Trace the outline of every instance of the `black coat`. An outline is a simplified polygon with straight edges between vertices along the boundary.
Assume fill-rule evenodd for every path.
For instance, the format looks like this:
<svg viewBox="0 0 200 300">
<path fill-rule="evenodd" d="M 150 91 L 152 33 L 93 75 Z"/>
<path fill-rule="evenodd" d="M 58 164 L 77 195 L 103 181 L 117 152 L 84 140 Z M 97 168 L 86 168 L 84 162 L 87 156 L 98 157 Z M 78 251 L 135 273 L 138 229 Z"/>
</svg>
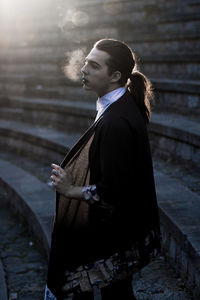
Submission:
<svg viewBox="0 0 200 300">
<path fill-rule="evenodd" d="M 99 203 L 92 205 L 89 210 L 89 216 L 90 230 L 87 234 L 78 236 L 72 234 L 70 242 L 72 246 L 71 251 L 69 248 L 69 234 L 67 235 L 63 232 L 59 233 L 55 231 L 56 223 L 52 236 L 52 244 L 50 256 L 48 278 L 47 284 L 55 294 L 59 295 L 56 290 L 55 277 L 55 271 L 58 266 L 64 271 L 67 267 L 74 266 L 91 260 L 105 257 L 111 255 L 114 251 L 121 250 L 128 248 L 133 242 L 143 238 L 151 229 L 155 229 L 160 232 L 159 212 L 157 203 L 150 147 L 146 124 L 138 108 L 129 92 L 127 90 L 124 95 L 109 106 L 103 114 L 96 127 L 92 125 L 88 131 L 82 136 L 80 140 L 71 151 L 64 159 L 61 165 L 63 167 L 68 159 L 85 143 L 91 135 L 91 132 L 95 130 L 94 137 L 90 147 L 89 154 L 90 184 L 96 184 L 97 188 L 97 192 L 101 200 L 111 205 L 114 209 L 110 210 L 101 207 Z M 62 281 L 62 270 L 59 277 L 57 272 L 57 287 Z M 57 196 L 57 207 L 59 199 Z"/>
<path fill-rule="evenodd" d="M 90 170 L 90 184 L 96 184 L 98 194 L 102 200 L 117 207 L 112 219 L 112 224 L 106 223 L 104 218 L 98 214 L 98 204 L 90 209 L 91 223 L 98 228 L 101 233 L 96 239 L 96 243 L 100 249 L 99 254 L 105 247 L 105 254 L 110 246 L 112 252 L 114 245 L 118 248 L 124 248 L 134 241 L 141 238 L 153 228 L 159 228 L 159 215 L 155 187 L 150 147 L 146 125 L 142 116 L 128 90 L 122 97 L 108 107 L 104 113 L 102 118 L 96 128 L 94 138 L 90 148 L 89 162 Z M 97 238 L 102 236 L 102 239 Z M 105 221 L 105 228 L 103 227 Z"/>
</svg>

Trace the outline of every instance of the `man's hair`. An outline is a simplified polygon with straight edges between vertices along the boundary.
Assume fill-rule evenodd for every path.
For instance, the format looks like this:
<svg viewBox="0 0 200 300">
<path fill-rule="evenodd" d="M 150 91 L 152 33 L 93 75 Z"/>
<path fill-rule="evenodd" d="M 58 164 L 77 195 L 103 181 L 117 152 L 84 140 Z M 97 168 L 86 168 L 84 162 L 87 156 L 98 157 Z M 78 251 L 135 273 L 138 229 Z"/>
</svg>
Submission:
<svg viewBox="0 0 200 300">
<path fill-rule="evenodd" d="M 147 124 L 149 122 L 151 114 L 150 99 L 153 99 L 153 95 L 151 83 L 147 77 L 137 69 L 136 57 L 134 53 L 130 47 L 124 42 L 115 39 L 108 38 L 102 39 L 96 42 L 94 45 L 98 50 L 104 51 L 109 54 L 109 58 L 106 63 L 108 65 L 108 69 L 109 75 L 116 71 L 120 71 L 121 77 L 118 82 L 122 86 L 126 86 L 132 96 L 144 118 Z"/>
</svg>

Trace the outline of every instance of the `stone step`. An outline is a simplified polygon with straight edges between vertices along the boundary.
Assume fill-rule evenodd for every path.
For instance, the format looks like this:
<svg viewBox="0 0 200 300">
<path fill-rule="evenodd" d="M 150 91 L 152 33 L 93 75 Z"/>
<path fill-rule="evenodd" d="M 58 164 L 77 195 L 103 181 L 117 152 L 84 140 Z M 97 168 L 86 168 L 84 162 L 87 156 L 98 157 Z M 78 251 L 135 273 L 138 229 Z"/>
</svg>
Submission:
<svg viewBox="0 0 200 300">
<path fill-rule="evenodd" d="M 65 74 L 64 69 L 65 64 L 64 54 L 59 56 L 59 58 L 54 55 L 44 56 L 43 55 L 30 57 L 28 53 L 24 57 L 22 52 L 22 54 L 16 57 L 5 54 L 0 56 L 2 74 L 0 78 L 1 83 L 9 83 L 14 82 L 34 84 L 40 80 L 43 84 L 47 84 L 49 82 L 54 85 L 64 84 L 77 85 L 76 81 L 71 80 L 60 76 Z M 200 59 L 199 55 L 188 56 L 184 55 L 176 56 L 163 56 L 145 56 L 137 58 L 139 69 L 149 77 L 155 77 L 172 79 L 199 80 L 200 78 Z M 81 71 L 83 56 L 80 62 L 79 71 L 71 73 L 73 78 L 79 79 L 81 76 Z M 69 57 L 74 54 L 70 53 Z M 31 75 L 29 73 L 32 68 Z"/>
<path fill-rule="evenodd" d="M 26 84 L 18 84 L 0 83 L 1 91 L 1 97 L 4 97 L 17 96 L 29 98 L 30 97 L 38 98 L 55 99 L 65 99 L 67 98 L 75 101 L 79 101 L 80 100 L 88 102 L 93 100 L 91 99 L 97 99 L 97 96 L 93 93 L 85 93 L 83 92 L 83 88 L 81 86 L 77 87 L 71 86 L 61 86 L 45 87 L 40 84 L 39 84 L 35 86 L 26 86 Z"/>
<path fill-rule="evenodd" d="M 200 52 L 199 51 L 200 47 L 198 39 L 193 39 L 192 36 L 181 39 L 176 35 L 173 40 L 166 40 L 161 38 L 160 40 L 154 39 L 151 41 L 143 39 L 139 41 L 134 37 L 127 37 L 128 39 L 126 41 L 136 53 L 138 57 L 142 57 L 146 55 L 151 56 L 155 56 L 155 53 L 162 53 L 162 55 L 170 56 L 177 55 L 178 52 L 181 55 L 188 55 L 188 53 L 196 55 Z M 41 42 L 40 44 L 30 44 L 25 41 L 17 44 L 15 43 L 12 47 L 6 43 L 1 45 L 2 51 L 7 51 L 7 50 L 18 53 L 22 51 L 22 53 L 26 52 L 31 55 L 33 52 L 38 54 L 39 56 L 46 52 L 48 53 L 55 53 L 55 57 L 60 52 L 64 53 L 67 51 L 71 51 L 79 49 L 84 51 L 87 47 L 87 53 L 91 48 L 95 41 L 102 37 L 94 34 L 93 41 L 89 42 L 85 38 L 81 39 L 79 43 L 73 44 L 80 39 L 76 38 L 66 47 L 66 42 L 63 44 L 59 42 L 58 44 L 54 45 L 50 43 Z M 116 36 L 112 31 L 111 34 L 107 34 L 107 36 L 112 36 L 117 38 L 122 39 L 122 36 L 118 35 Z"/>
<path fill-rule="evenodd" d="M 48 19 L 54 20 L 57 17 L 63 15 L 63 17 L 68 16 L 68 19 L 70 19 L 76 11 L 77 8 L 82 12 L 89 14 L 89 21 L 93 20 L 94 16 L 98 16 L 101 15 L 103 24 L 105 21 L 104 17 L 108 17 L 111 15 L 116 18 L 123 14 L 124 15 L 132 13 L 132 16 L 139 13 L 143 12 L 143 15 L 150 14 L 156 14 L 159 18 L 163 9 L 165 14 L 169 11 L 168 15 L 171 16 L 173 6 L 173 16 L 176 12 L 176 6 L 163 3 L 162 2 L 162 6 L 157 4 L 155 1 L 140 1 L 142 2 L 134 1 L 123 1 L 123 5 L 119 5 L 116 0 L 116 6 L 114 2 L 112 8 L 109 3 L 95 2 L 97 1 L 82 3 L 71 5 L 69 10 L 69 4 L 67 1 L 64 3 L 59 3 L 51 5 L 45 6 L 41 9 L 41 5 L 35 4 L 35 11 L 31 10 L 27 11 L 27 10 L 21 12 L 21 13 L 18 17 L 18 23 L 20 23 L 20 18 L 22 14 L 23 16 L 22 20 L 30 25 L 34 14 L 35 27 L 40 24 Z M 183 13 L 185 10 L 185 4 L 181 9 Z M 49 22 L 49 28 L 51 27 L 53 22 Z M 141 14 L 138 20 L 143 16 Z M 115 12 L 114 16 L 112 12 Z M 125 19 L 131 19 L 128 17 Z M 32 18 L 30 18 L 30 13 L 31 15 Z"/>
<path fill-rule="evenodd" d="M 195 31 L 198 31 L 198 29 L 200 25 L 200 20 L 198 19 L 199 20 L 183 21 L 172 23 L 162 23 L 157 25 L 156 27 L 157 33 L 161 34 L 165 34 L 167 31 L 168 36 L 177 34 L 177 36 L 186 34 L 185 35 L 187 40 L 187 35 L 192 34 L 192 36 Z"/>
<path fill-rule="evenodd" d="M 55 76 L 61 74 L 61 67 L 57 64 L 52 62 L 50 63 L 42 63 L 32 64 L 29 60 L 29 63 L 19 64 L 13 63 L 15 64 L 1 64 L 0 69 L 1 73 L 7 72 L 5 73 L 23 74 L 27 74 L 31 72 L 31 73 L 33 76 L 37 74 L 38 76 L 42 76 L 50 74 Z"/>
<path fill-rule="evenodd" d="M 182 115 L 187 117 L 190 116 L 195 118 L 199 118 L 200 110 L 200 102 L 199 93 L 200 81 L 198 80 L 167 79 L 161 78 L 159 79 L 155 78 L 151 78 L 152 83 L 155 88 L 155 96 L 156 101 L 155 110 L 157 112 L 163 112 L 172 113 L 176 112 L 177 114 Z"/>
<path fill-rule="evenodd" d="M 198 282 L 199 271 L 197 267 L 199 262 L 199 254 L 198 250 L 200 246 L 198 242 L 199 220 L 198 216 L 200 208 L 200 198 L 176 181 L 171 179 L 159 172 L 155 171 L 156 187 L 161 219 L 161 227 L 163 239 L 163 252 L 168 260 L 172 263 L 176 260 L 177 271 L 183 276 L 186 286 L 191 289 L 196 296 L 197 300 L 199 296 L 199 280 Z M 54 193 L 45 183 L 41 183 L 35 176 L 6 160 L 0 160 L 1 169 L 0 170 L 0 181 L 6 189 L 8 194 L 10 194 L 9 200 L 13 210 L 27 219 L 29 226 L 48 253 L 50 244 L 50 236 L 52 228 L 53 214 L 55 211 L 55 206 L 52 199 Z M 145 268 L 140 274 L 136 274 L 133 286 L 134 291 L 138 299 L 147 291 L 148 282 L 152 280 L 152 276 L 158 276 L 156 269 L 162 269 L 163 262 L 157 261 Z M 150 294 L 154 291 L 156 298 L 148 298 L 153 300 L 166 298 L 157 298 L 164 293 L 172 293 L 173 280 L 169 278 L 162 278 L 164 272 L 161 270 L 159 284 L 155 284 L 155 279 L 152 283 L 152 288 L 148 289 Z M 177 287 L 174 292 L 178 300 L 180 295 L 178 294 Z M 170 280 L 171 284 L 166 288 L 166 281 Z M 24 185 L 24 178 L 26 178 L 26 189 Z M 160 294 L 160 287 L 164 291 Z M 46 205 L 47 200 L 51 205 Z M 188 293 L 188 298 L 183 299 L 190 299 Z M 49 222 L 47 226 L 47 219 Z"/>
<path fill-rule="evenodd" d="M 76 102 L 80 102 L 80 98 L 85 103 L 95 103 L 97 99 L 95 92 L 85 92 L 81 86 L 80 80 L 74 82 L 64 77 L 49 76 L 45 77 L 38 76 L 37 80 L 35 79 L 36 75 L 33 77 L 25 78 L 25 74 L 20 76 L 15 75 L 11 77 L 7 75 L 6 79 L 1 80 L 0 87 L 1 85 L 1 107 L 3 105 L 8 107 L 8 102 L 11 106 L 15 104 L 12 100 L 21 98 L 34 99 L 54 100 L 59 102 L 61 100 L 67 101 L 68 100 Z M 200 90 L 200 81 L 198 80 L 175 79 L 167 78 L 159 78 L 149 77 L 152 82 L 155 93 L 155 111 L 162 112 L 174 113 L 175 110 L 177 114 L 188 116 L 189 115 L 198 117 L 200 112 L 199 98 Z M 12 78 L 13 82 L 9 78 Z"/>
<path fill-rule="evenodd" d="M 119 5 L 118 3 L 118 1 L 114 1 L 112 2 L 113 6 L 116 4 L 117 8 L 119 6 L 119 8 L 118 10 L 124 13 L 125 12 L 129 11 L 130 9 L 134 11 L 135 10 L 139 11 L 144 10 L 150 8 L 156 4 L 156 1 L 154 0 L 148 0 L 150 1 L 144 0 L 135 0 L 134 2 L 130 0 L 123 0 L 123 5 Z M 108 14 L 109 12 L 108 8 L 107 10 L 106 9 L 109 5 L 109 3 L 105 5 L 102 2 L 102 0 L 82 0 L 79 4 L 78 2 L 78 7 L 81 9 L 87 8 L 93 10 L 96 8 L 104 7 L 104 11 L 106 11 L 107 11 Z M 66 5 L 67 7 L 67 3 L 66 1 Z"/>
<path fill-rule="evenodd" d="M 12 48 L 8 49 L 2 49 L 0 55 L 0 61 L 1 65 L 4 64 L 8 65 L 11 64 L 17 65 L 20 64 L 32 64 L 32 65 L 40 63 L 45 64 L 54 64 L 56 63 L 61 65 L 65 63 L 65 53 L 67 53 L 69 57 L 76 54 L 76 49 L 67 47 L 68 50 L 66 52 L 66 47 L 60 47 L 54 50 L 53 47 L 34 47 L 32 48 L 20 48 L 16 49 Z M 152 54 L 144 53 L 138 58 L 140 64 L 157 63 L 155 64 L 164 63 L 168 63 L 172 64 L 181 63 L 192 63 L 200 61 L 200 57 L 199 52 L 192 52 L 187 54 L 182 52 L 178 54 L 174 52 L 175 53 L 165 53 L 167 54 L 158 53 L 156 56 Z M 86 49 L 83 49 L 83 56 L 88 54 L 87 53 Z M 27 73 L 26 76 L 31 77 L 30 73 Z M 1 78 L 3 77 L 1 73 Z"/>
<path fill-rule="evenodd" d="M 117 1 L 112 2 L 113 7 L 108 3 L 102 4 L 101 0 L 88 1 L 83 0 L 77 5 L 81 9 L 86 9 L 90 11 L 99 11 L 99 9 L 103 9 L 104 14 L 106 13 L 112 15 L 112 16 L 118 13 L 124 14 L 128 11 L 135 11 L 137 12 L 144 11 L 148 14 L 154 12 L 156 12 L 159 18 L 163 15 L 167 15 L 167 18 L 173 15 L 187 13 L 191 12 L 192 13 L 199 11 L 199 4 L 198 0 L 194 1 L 195 2 L 182 1 L 180 6 L 178 1 L 174 1 L 172 0 L 159 2 L 154 0 L 150 1 L 129 1 L 123 0 L 123 5 Z"/>
<path fill-rule="evenodd" d="M 175 5 L 168 7 L 168 5 L 162 6 L 157 5 L 155 2 L 149 3 L 135 3 L 127 0 L 125 4 L 118 9 L 114 8 L 115 13 L 111 21 L 109 9 L 105 10 L 108 5 L 100 3 L 100 7 L 95 3 L 91 6 L 87 6 L 86 10 L 80 3 L 79 7 L 83 21 L 77 20 L 77 12 L 75 8 L 69 11 L 69 7 L 64 5 L 55 5 L 50 8 L 49 6 L 45 9 L 41 10 L 40 6 L 35 14 L 31 13 L 31 18 L 27 13 L 20 17 L 18 17 L 18 24 L 17 29 L 7 22 L 4 24 L 4 30 L 14 31 L 16 33 L 24 32 L 24 23 L 26 23 L 26 31 L 30 34 L 45 32 L 51 32 L 58 31 L 60 27 L 72 28 L 78 25 L 95 26 L 98 20 L 99 23 L 99 15 L 101 15 L 101 23 L 106 24 L 111 24 L 113 25 L 122 23 L 123 26 L 131 26 L 139 23 L 140 31 L 143 28 L 150 28 L 152 24 L 152 31 L 157 23 L 168 23 L 168 18 L 170 22 L 175 21 L 175 22 L 180 21 L 184 22 L 198 20 L 199 16 L 198 13 L 188 14 L 184 6 L 181 11 L 176 12 Z M 185 26 L 180 26 L 179 31 L 187 30 L 183 28 Z M 162 25 L 158 29 L 158 31 L 162 31 Z M 189 31 L 190 31 L 191 26 L 187 26 Z M 178 27 L 174 26 L 171 31 Z M 97 5 L 98 9 L 94 9 Z M 63 14 L 63 16 L 59 16 L 59 14 Z M 182 15 L 184 19 L 180 19 Z"/>
<path fill-rule="evenodd" d="M 160 158 L 155 154 L 154 156 L 153 154 L 153 167 L 155 170 L 160 172 L 171 178 L 172 180 L 174 179 L 184 186 L 189 190 L 196 194 L 200 197 L 200 175 L 199 166 L 193 167 L 194 168 L 188 167 L 184 164 L 176 163 L 172 160 L 168 159 L 169 160 L 164 160 Z"/>
<path fill-rule="evenodd" d="M 153 56 L 156 53 L 162 53 L 162 55 L 169 55 L 173 56 L 173 55 L 178 53 L 182 54 L 193 53 L 195 54 L 199 52 L 200 46 L 199 40 L 187 39 L 186 36 L 184 40 L 180 40 L 176 37 L 173 41 L 161 40 L 156 40 L 156 39 L 151 42 L 144 41 L 142 42 L 134 41 L 130 38 L 126 41 L 131 47 L 139 57 L 143 57 L 144 54 Z M 119 38 L 121 38 L 120 35 Z"/>
<path fill-rule="evenodd" d="M 4 86 L 5 88 L 10 85 L 23 85 L 27 87 L 35 87 L 39 89 L 41 89 L 45 87 L 67 87 L 65 86 L 80 87 L 81 85 L 81 73 L 79 78 L 76 81 L 70 80 L 70 78 L 60 74 L 60 76 L 56 76 L 52 74 L 50 75 L 42 76 L 37 73 L 31 75 L 27 73 L 17 73 L 19 74 L 12 73 L 6 72 L 8 73 L 1 74 L 0 77 L 0 81 L 2 85 L 2 89 Z"/>
<path fill-rule="evenodd" d="M 8 201 L 11 208 L 14 212 L 24 218 L 28 224 L 31 230 L 39 241 L 40 241 L 41 245 L 45 250 L 47 255 L 49 254 L 49 248 L 55 213 L 55 193 L 47 184 L 43 183 L 34 176 L 20 168 L 12 164 L 8 161 L 0 160 L 1 169 L 0 174 L 0 183 L 4 188 L 10 196 Z"/>
<path fill-rule="evenodd" d="M 198 62 L 198 60 L 194 61 L 186 62 L 180 60 L 174 61 L 164 61 L 166 60 L 160 61 L 146 60 L 145 58 L 141 58 L 142 62 L 139 67 L 141 71 L 149 77 L 154 78 L 154 77 L 167 78 L 171 80 L 177 80 L 177 78 L 180 80 L 186 80 L 191 81 L 200 80 L 200 62 Z M 172 71 L 173 68 L 173 73 Z"/>
<path fill-rule="evenodd" d="M 157 32 L 151 32 L 151 35 L 147 30 L 143 31 L 138 30 L 132 30 L 131 33 L 125 28 L 117 28 L 109 26 L 105 26 L 101 25 L 98 29 L 90 28 L 77 28 L 66 31 L 62 33 L 51 33 L 41 32 L 39 36 L 35 33 L 24 36 L 16 33 L 15 37 L 13 39 L 13 35 L 7 35 L 7 46 L 16 48 L 23 47 L 27 45 L 30 47 L 43 46 L 55 46 L 53 47 L 64 46 L 70 40 L 74 46 L 81 45 L 85 46 L 85 44 L 92 43 L 92 44 L 103 36 L 112 36 L 116 38 L 119 38 L 123 36 L 127 43 L 133 42 L 138 44 L 139 43 L 147 43 L 151 44 L 157 42 L 162 42 L 164 45 L 167 41 L 171 43 L 175 42 L 183 46 L 184 42 L 187 40 L 198 43 L 200 35 L 198 31 L 197 32 L 193 31 L 188 33 L 178 33 L 170 32 L 165 34 Z"/>
<path fill-rule="evenodd" d="M 93 104 L 86 102 L 62 100 L 57 99 L 55 100 L 43 99 L 39 99 L 29 98 L 29 99 L 17 97 L 14 97 L 4 102 L 5 107 L 0 107 L 0 119 L 5 120 L 12 120 L 19 121 L 39 126 L 42 126 L 66 132 L 73 134 L 78 132 L 82 132 L 88 128 L 95 119 L 96 112 L 95 108 L 95 103 Z"/>
<path fill-rule="evenodd" d="M 32 69 L 32 65 L 25 65 L 24 71 L 21 67 L 23 66 L 14 65 L 10 65 L 11 68 L 9 69 L 10 73 L 8 73 L 8 69 L 6 75 L 1 75 L 0 79 L 2 92 L 0 94 L 8 93 L 9 90 L 17 92 L 18 89 L 21 93 L 28 89 L 33 89 L 37 91 L 42 93 L 46 90 L 50 92 L 56 92 L 61 95 L 63 91 L 66 92 L 65 89 L 73 89 L 73 94 L 78 93 L 76 94 L 81 95 L 82 88 L 80 88 L 81 84 L 81 76 L 78 74 L 77 80 L 73 80 L 67 76 L 61 76 L 61 72 L 56 76 L 51 73 L 50 77 L 47 73 L 43 78 L 40 73 L 40 69 L 41 65 L 38 64 L 38 69 L 35 69 L 36 73 L 28 76 L 27 77 L 25 71 Z M 200 80 L 165 78 L 151 77 L 149 76 L 156 89 L 159 91 L 165 91 L 163 92 L 171 91 L 185 93 L 200 94 Z M 12 74 L 12 71 L 19 72 L 19 74 Z M 95 95 L 91 93 L 87 93 L 87 98 L 90 94 Z M 43 65 L 47 67 L 49 65 Z"/>
<path fill-rule="evenodd" d="M 190 191 L 175 180 L 168 177 L 160 172 L 155 172 L 155 180 L 161 219 L 161 224 L 163 221 L 164 228 L 168 230 L 162 232 L 164 247 L 163 245 L 163 250 L 174 265 L 187 281 L 187 285 L 193 288 L 194 299 L 199 299 L 200 295 L 200 288 L 198 283 L 200 274 L 196 267 L 200 263 L 199 250 L 200 245 L 199 241 L 200 227 L 199 217 L 200 209 L 200 197 Z"/>
<path fill-rule="evenodd" d="M 17 153 L 35 157 L 37 159 L 41 158 L 42 159 L 49 162 L 53 159 L 59 162 L 62 158 L 65 153 L 71 148 L 78 139 L 80 137 L 80 133 L 76 133 L 71 134 L 64 132 L 58 131 L 54 129 L 50 128 L 46 128 L 41 126 L 28 124 L 29 123 L 18 122 L 10 120 L 0 120 L 0 144 L 3 149 L 9 148 Z"/>
<path fill-rule="evenodd" d="M 153 105 L 153 111 L 158 112 L 165 112 L 174 114 L 174 110 L 178 114 L 198 120 L 199 112 L 199 94 L 198 90 L 200 85 L 198 81 L 171 80 L 163 79 L 158 80 L 154 78 L 151 82 L 155 82 L 154 87 L 158 87 L 156 91 L 160 94 L 156 96 L 155 102 Z M 14 96 L 5 97 L 1 96 L 1 103 L 0 107 L 9 108 L 21 108 L 27 110 L 27 113 L 31 114 L 33 110 L 40 110 L 44 112 L 51 111 L 51 112 L 60 113 L 60 106 L 63 113 L 72 114 L 75 116 L 83 116 L 91 118 L 97 113 L 94 113 L 96 102 L 96 95 L 86 92 L 80 88 L 77 93 L 77 88 L 73 89 L 71 86 L 71 93 L 73 96 L 73 101 L 65 99 L 62 100 L 58 99 L 51 99 L 45 98 L 39 99 Z M 3 118 L 5 111 L 0 114 Z M 196 91 L 196 95 L 191 91 Z M 77 100 L 81 98 L 81 102 Z M 10 113 L 8 109 L 6 113 Z M 51 118 L 53 122 L 55 118 Z M 37 119 L 36 115 L 33 116 Z M 69 93 L 69 86 L 68 91 Z"/>
<path fill-rule="evenodd" d="M 152 82 L 156 85 L 157 85 L 157 89 L 160 91 L 167 91 L 171 90 L 171 91 L 191 93 L 195 91 L 196 91 L 196 95 L 200 93 L 200 81 L 198 80 L 185 80 L 173 79 L 173 80 L 166 78 L 150 78 Z"/>
<path fill-rule="evenodd" d="M 183 163 L 188 166 L 192 165 L 200 167 L 200 124 L 199 120 L 195 121 L 185 117 L 174 114 L 160 113 L 153 113 L 149 127 L 150 138 L 152 150 L 154 154 L 165 159 L 172 159 Z"/>
<path fill-rule="evenodd" d="M 41 90 L 45 88 L 55 88 L 59 89 L 67 87 L 68 88 L 74 88 L 74 94 L 80 88 L 81 84 L 81 72 L 77 74 L 77 78 L 73 80 L 68 75 L 64 76 L 61 72 L 57 76 L 51 73 L 51 75 L 45 73 L 45 77 L 40 74 L 41 64 L 37 64 L 38 69 L 35 68 L 35 74 L 28 75 L 25 71 L 31 70 L 32 66 L 31 64 L 24 64 L 24 70 L 21 67 L 23 66 L 14 65 L 14 67 L 11 63 L 10 68 L 11 66 L 10 72 L 2 73 L 0 76 L 1 89 L 6 91 L 13 86 L 19 86 L 19 90 L 24 90 L 27 88 L 36 88 L 37 90 Z M 173 90 L 177 92 L 195 93 L 198 94 L 200 93 L 200 80 L 185 79 L 179 78 L 161 77 L 157 77 L 151 76 L 145 72 L 157 89 L 161 91 L 171 91 Z M 153 65 L 155 69 L 156 67 L 155 63 L 150 62 L 150 70 Z M 148 65 L 144 66 L 143 64 L 142 71 L 146 68 L 148 69 Z M 171 66 L 174 68 L 174 64 L 168 66 L 169 71 Z M 196 61 L 193 65 L 197 65 L 197 72 L 198 70 L 198 65 Z M 49 66 L 44 64 L 43 66 L 45 67 Z M 191 73 L 195 75 L 192 69 Z M 187 63 L 186 66 L 187 69 Z"/>
<path fill-rule="evenodd" d="M 186 8 L 182 10 L 175 13 L 173 9 L 170 9 L 166 15 L 166 13 L 163 9 L 163 11 L 160 11 L 160 19 L 158 23 L 159 24 L 172 24 L 173 22 L 174 26 L 177 22 L 180 22 L 199 21 L 200 17 L 200 11 L 196 10 L 195 12 L 190 12 L 192 11 L 188 10 L 188 5 Z"/>
<path fill-rule="evenodd" d="M 20 152 L 29 152 L 36 156 L 41 155 L 46 158 L 47 149 L 52 150 L 48 152 L 49 158 L 54 157 L 56 152 L 60 152 L 60 156 L 64 151 L 64 147 L 70 147 L 80 136 L 86 128 L 86 123 L 82 123 L 84 126 L 82 130 L 74 124 L 77 122 L 77 115 L 64 123 L 62 128 L 64 128 L 64 124 L 66 124 L 66 132 L 56 130 L 51 128 L 45 128 L 43 122 L 43 127 L 37 124 L 41 122 L 37 119 L 41 117 L 39 108 L 33 115 L 29 114 L 31 116 L 28 121 L 25 116 L 23 117 L 26 121 L 33 122 L 33 124 L 20 121 L 17 122 L 10 119 L 0 121 L 1 143 L 15 149 Z M 157 155 L 165 159 L 173 159 L 182 162 L 187 165 L 200 165 L 200 123 L 196 120 L 174 114 L 160 113 L 153 112 L 152 115 L 151 121 L 148 128 L 151 138 L 152 151 Z M 57 117 L 47 114 L 44 119 L 55 118 L 59 119 L 60 113 L 60 108 L 58 104 L 59 111 L 57 113 Z M 12 110 L 9 114 L 7 110 L 7 118 L 12 117 L 14 112 Z M 73 130 L 73 124 L 77 131 L 75 134 Z M 20 111 L 15 112 L 15 116 L 20 114 Z M 43 107 L 45 107 L 46 103 L 42 103 Z M 65 120 L 64 114 L 61 120 Z M 90 121 L 92 124 L 92 117 L 90 116 Z M 72 112 L 73 110 L 73 106 L 71 106 Z M 69 129 L 67 124 L 70 124 Z M 30 144 L 34 145 L 31 148 Z"/>
</svg>

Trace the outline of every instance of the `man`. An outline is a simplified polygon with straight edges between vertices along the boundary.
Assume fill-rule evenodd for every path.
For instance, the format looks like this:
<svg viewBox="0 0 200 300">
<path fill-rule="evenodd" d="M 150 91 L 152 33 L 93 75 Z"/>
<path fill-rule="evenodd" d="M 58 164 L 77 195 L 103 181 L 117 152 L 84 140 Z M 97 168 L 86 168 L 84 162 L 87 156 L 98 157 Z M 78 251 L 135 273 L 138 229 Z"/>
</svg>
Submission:
<svg viewBox="0 0 200 300">
<path fill-rule="evenodd" d="M 156 250 L 160 252 L 161 242 L 159 216 L 154 181 L 151 154 L 146 125 L 150 118 L 150 109 L 151 85 L 147 78 L 137 70 L 134 53 L 125 43 L 112 39 L 104 39 L 97 42 L 86 58 L 85 63 L 81 70 L 83 75 L 83 88 L 88 91 L 95 91 L 98 97 L 97 105 L 98 112 L 95 121 L 64 159 L 60 166 L 52 164 L 53 168 L 51 178 L 57 194 L 57 205 L 50 257 L 47 285 L 49 289 L 49 299 L 65 299 L 61 291 L 66 279 L 64 275 L 67 269 L 73 270 L 77 267 L 87 263 L 91 263 L 99 259 L 111 258 L 114 253 L 120 254 L 119 270 L 124 263 L 125 251 L 135 245 L 135 253 L 139 253 L 137 262 L 138 269 L 146 265 L 150 260 L 150 254 Z M 102 299 L 120 298 L 124 300 L 129 299 L 135 299 L 132 292 L 131 279 L 127 264 L 127 276 L 123 279 L 115 273 L 115 277 L 122 280 L 111 280 L 110 284 L 101 288 Z M 93 299 L 92 293 L 74 292 L 73 299 Z"/>
</svg>

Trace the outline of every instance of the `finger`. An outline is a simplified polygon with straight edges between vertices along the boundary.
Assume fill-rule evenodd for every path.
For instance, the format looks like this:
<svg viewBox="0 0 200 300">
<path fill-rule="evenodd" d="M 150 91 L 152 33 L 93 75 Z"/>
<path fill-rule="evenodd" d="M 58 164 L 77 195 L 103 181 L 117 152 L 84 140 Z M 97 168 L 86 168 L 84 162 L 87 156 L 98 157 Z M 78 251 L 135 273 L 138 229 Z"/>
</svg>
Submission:
<svg viewBox="0 0 200 300">
<path fill-rule="evenodd" d="M 52 163 L 51 166 L 58 171 L 58 172 L 63 173 L 64 169 L 62 168 L 58 165 Z"/>
<path fill-rule="evenodd" d="M 50 184 L 50 186 L 55 187 L 54 181 L 51 181 Z"/>
<path fill-rule="evenodd" d="M 49 179 L 51 179 L 53 183 L 57 183 L 57 177 L 53 175 L 49 177 L 51 178 Z"/>
<path fill-rule="evenodd" d="M 54 169 L 50 172 L 56 176 L 59 176 L 59 172 Z"/>
</svg>

